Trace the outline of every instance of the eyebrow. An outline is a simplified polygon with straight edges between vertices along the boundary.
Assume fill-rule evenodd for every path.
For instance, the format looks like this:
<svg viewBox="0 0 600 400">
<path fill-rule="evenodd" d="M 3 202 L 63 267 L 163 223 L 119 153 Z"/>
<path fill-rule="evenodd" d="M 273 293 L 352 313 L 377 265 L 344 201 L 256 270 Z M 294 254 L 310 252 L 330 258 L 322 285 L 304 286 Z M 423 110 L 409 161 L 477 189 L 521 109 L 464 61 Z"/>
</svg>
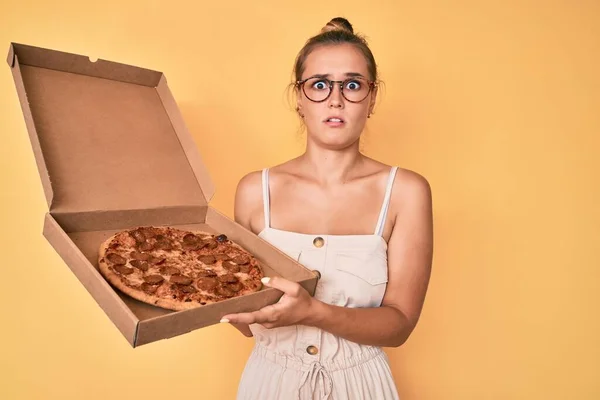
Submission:
<svg viewBox="0 0 600 400">
<path fill-rule="evenodd" d="M 318 78 L 325 78 L 329 79 L 331 76 L 331 74 L 315 74 L 305 79 Z M 364 75 L 360 73 L 354 72 L 348 72 L 344 74 L 347 77 L 360 77 L 364 78 Z"/>
</svg>

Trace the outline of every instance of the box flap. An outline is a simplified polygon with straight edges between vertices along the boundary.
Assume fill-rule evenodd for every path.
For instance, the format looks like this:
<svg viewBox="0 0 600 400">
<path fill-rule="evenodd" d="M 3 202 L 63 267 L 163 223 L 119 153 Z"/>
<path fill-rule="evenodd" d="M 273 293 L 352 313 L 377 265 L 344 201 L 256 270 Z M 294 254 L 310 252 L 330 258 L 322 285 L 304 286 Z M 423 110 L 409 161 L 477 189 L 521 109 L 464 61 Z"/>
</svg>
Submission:
<svg viewBox="0 0 600 400">
<path fill-rule="evenodd" d="M 214 186 L 193 140 L 187 129 L 162 73 L 102 60 L 91 62 L 88 57 L 12 43 L 9 52 L 9 61 L 27 124 L 50 210 L 54 212 L 69 213 L 104 210 L 139 210 L 172 207 L 206 206 L 214 192 Z"/>
<path fill-rule="evenodd" d="M 12 68 L 14 65 L 15 56 L 14 51 L 14 46 L 12 43 L 9 48 L 8 56 L 7 57 L 7 61 L 8 65 Z"/>
<path fill-rule="evenodd" d="M 43 234 L 56 251 L 66 263 L 71 270 L 109 317 L 130 343 L 134 346 L 137 333 L 139 320 L 115 291 L 110 288 L 109 284 L 95 268 L 91 264 L 82 251 L 72 244 L 72 242 L 53 217 L 47 212 L 44 222 Z"/>
</svg>

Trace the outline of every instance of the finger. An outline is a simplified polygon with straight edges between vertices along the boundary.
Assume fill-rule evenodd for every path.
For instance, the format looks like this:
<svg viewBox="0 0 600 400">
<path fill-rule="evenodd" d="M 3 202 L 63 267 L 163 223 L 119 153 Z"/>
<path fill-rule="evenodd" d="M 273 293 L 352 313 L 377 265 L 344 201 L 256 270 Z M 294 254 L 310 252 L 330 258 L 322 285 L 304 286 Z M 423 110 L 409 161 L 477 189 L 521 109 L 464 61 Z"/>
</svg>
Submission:
<svg viewBox="0 0 600 400">
<path fill-rule="evenodd" d="M 239 313 L 237 314 L 233 314 L 225 316 L 219 321 L 223 323 L 242 324 L 251 324 L 259 322 L 257 316 L 253 313 Z"/>
<path fill-rule="evenodd" d="M 261 281 L 267 286 L 280 290 L 286 294 L 294 297 L 298 297 L 301 287 L 298 283 L 291 281 L 281 277 L 264 277 Z"/>
<path fill-rule="evenodd" d="M 271 322 L 273 315 L 273 311 L 270 307 L 266 307 L 262 309 L 254 312 L 246 313 L 241 313 L 226 315 L 221 319 L 221 322 L 238 323 L 245 324 L 249 324 Z"/>
</svg>

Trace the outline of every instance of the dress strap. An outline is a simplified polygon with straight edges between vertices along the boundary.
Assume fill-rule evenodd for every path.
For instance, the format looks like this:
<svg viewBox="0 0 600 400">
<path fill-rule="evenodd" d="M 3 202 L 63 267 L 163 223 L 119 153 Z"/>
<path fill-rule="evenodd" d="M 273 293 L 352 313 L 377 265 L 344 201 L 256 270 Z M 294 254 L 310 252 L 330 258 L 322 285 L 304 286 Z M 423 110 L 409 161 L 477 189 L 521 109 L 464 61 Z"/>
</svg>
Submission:
<svg viewBox="0 0 600 400">
<path fill-rule="evenodd" d="M 262 170 L 262 183 L 263 195 L 264 215 L 264 219 L 265 229 L 270 227 L 270 206 L 269 183 L 269 177 L 268 175 L 269 171 L 268 167 Z"/>
<path fill-rule="evenodd" d="M 386 189 L 383 204 L 379 216 L 377 224 L 375 231 L 375 235 L 380 236 L 383 234 L 383 231 L 389 206 L 393 184 L 395 179 L 396 171 L 397 173 L 397 167 L 395 166 L 391 168 L 389 175 Z"/>
</svg>

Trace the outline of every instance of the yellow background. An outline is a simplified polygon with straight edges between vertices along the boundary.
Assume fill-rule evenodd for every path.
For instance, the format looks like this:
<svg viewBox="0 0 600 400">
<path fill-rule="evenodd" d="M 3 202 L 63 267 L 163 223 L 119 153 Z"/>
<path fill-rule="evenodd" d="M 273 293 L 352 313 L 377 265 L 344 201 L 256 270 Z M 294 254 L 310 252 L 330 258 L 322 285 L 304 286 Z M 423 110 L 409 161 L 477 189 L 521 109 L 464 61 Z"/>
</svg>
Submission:
<svg viewBox="0 0 600 400">
<path fill-rule="evenodd" d="M 597 252 L 600 236 L 599 136 L 600 132 L 600 2 L 591 1 L 427 2 L 395 1 L 214 2 L 140 1 L 78 1 L 4 0 L 0 6 L 0 50 L 5 54 L 11 41 L 68 51 L 164 71 L 218 188 L 213 205 L 231 217 L 235 184 L 244 173 L 278 163 L 298 154 L 304 146 L 297 119 L 286 103 L 285 92 L 294 58 L 304 41 L 335 15 L 347 16 L 359 32 L 367 33 L 387 88 L 365 134 L 364 152 L 377 159 L 421 172 L 433 187 L 436 241 L 433 277 L 420 324 L 405 347 L 388 350 L 402 399 L 600 399 L 600 321 L 600 259 Z M 9 68 L 0 68 L 0 181 L 2 273 L 0 280 L 0 399 L 232 399 L 252 343 L 228 326 L 215 326 L 133 350 L 40 234 L 46 205 Z"/>
</svg>

